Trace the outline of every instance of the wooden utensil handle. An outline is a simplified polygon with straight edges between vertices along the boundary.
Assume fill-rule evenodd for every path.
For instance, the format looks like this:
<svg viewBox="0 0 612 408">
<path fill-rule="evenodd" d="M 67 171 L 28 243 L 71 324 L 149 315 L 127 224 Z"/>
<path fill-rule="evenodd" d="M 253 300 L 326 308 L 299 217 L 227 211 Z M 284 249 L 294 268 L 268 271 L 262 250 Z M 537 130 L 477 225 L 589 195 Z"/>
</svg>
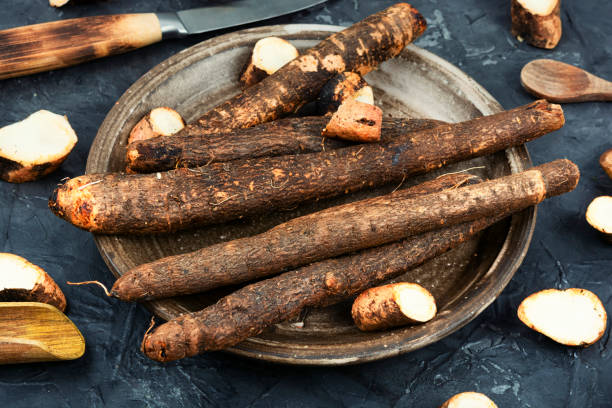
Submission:
<svg viewBox="0 0 612 408">
<path fill-rule="evenodd" d="M 39 24 L 0 31 L 0 79 L 21 76 L 69 66 L 105 56 L 122 53 L 160 41 L 162 36 L 159 20 L 154 13 L 134 14 L 111 15 L 79 18 Z"/>
</svg>

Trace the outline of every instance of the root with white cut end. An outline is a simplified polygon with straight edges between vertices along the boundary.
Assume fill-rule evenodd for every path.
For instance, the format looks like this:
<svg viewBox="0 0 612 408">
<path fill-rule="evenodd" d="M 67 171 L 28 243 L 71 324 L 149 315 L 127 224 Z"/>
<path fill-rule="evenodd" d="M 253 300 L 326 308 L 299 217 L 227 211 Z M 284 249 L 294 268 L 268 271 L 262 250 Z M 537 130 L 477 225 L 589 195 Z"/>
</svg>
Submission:
<svg viewBox="0 0 612 408">
<path fill-rule="evenodd" d="M 34 113 L 22 121 L 0 128 L 0 178 L 9 182 L 18 183 L 36 180 L 56 170 L 71 152 L 78 140 L 76 135 L 65 116 L 58 115 L 46 110 L 42 110 Z"/>
<path fill-rule="evenodd" d="M 562 34 L 562 28 L 560 14 L 560 0 L 511 0 L 511 9 L 512 33 L 520 41 L 524 40 L 536 47 L 548 49 L 554 48 L 558 43 Z"/>
<path fill-rule="evenodd" d="M 297 49 L 289 42 L 281 38 L 272 36 L 261 39 L 257 41 L 247 64 L 240 77 L 240 81 L 245 88 L 252 86 L 277 71 L 289 62 L 298 57 L 299 53 Z"/>
<path fill-rule="evenodd" d="M 23 302 L 37 302 L 50 304 L 63 312 L 66 308 L 66 299 L 62 291 L 51 277 L 41 268 L 31 263 L 20 256 L 8 253 L 0 253 L 0 301 Z"/>
<path fill-rule="evenodd" d="M 370 105 L 374 105 L 374 97 L 372 88 L 368 84 L 360 75 L 354 72 L 343 72 L 330 79 L 323 87 L 316 101 L 317 111 L 322 115 L 334 112 L 338 110 L 340 106 L 348 100 L 353 99 Z"/>
<path fill-rule="evenodd" d="M 146 140 L 160 136 L 169 136 L 174 134 L 185 128 L 185 123 L 181 115 L 173 109 L 168 107 L 159 107 L 152 110 L 136 124 L 130 133 L 128 140 L 128 144 L 138 141 Z"/>
<path fill-rule="evenodd" d="M 372 288 L 367 290 L 357 297 L 352 307 L 352 316 L 355 323 L 360 330 L 367 331 L 378 330 L 410 324 L 427 322 L 435 316 L 437 311 L 435 299 L 428 290 L 417 284 L 413 283 L 401 282 Z"/>
</svg>

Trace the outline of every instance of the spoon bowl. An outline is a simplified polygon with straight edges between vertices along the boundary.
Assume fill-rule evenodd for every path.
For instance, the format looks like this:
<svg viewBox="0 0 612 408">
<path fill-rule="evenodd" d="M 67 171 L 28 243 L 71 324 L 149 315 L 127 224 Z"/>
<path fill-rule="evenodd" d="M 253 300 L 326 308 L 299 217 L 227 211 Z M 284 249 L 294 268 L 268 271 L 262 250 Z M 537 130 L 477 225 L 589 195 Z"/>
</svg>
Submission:
<svg viewBox="0 0 612 408">
<path fill-rule="evenodd" d="M 559 103 L 593 101 L 612 101 L 612 83 L 575 66 L 550 59 L 539 59 L 530 62 L 523 67 L 520 77 L 522 85 L 527 91 L 540 98 L 544 98 L 551 102 Z"/>
</svg>

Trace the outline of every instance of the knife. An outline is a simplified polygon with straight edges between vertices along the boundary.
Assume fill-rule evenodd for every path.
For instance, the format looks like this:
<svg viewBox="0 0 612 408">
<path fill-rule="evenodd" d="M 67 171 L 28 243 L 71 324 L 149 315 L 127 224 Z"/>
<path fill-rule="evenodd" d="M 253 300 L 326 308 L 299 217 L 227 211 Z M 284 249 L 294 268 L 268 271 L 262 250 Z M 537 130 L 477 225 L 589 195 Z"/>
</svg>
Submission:
<svg viewBox="0 0 612 408">
<path fill-rule="evenodd" d="M 325 2 L 326 0 L 239 0 L 218 5 L 175 12 L 108 15 L 71 19 L 20 27 L 0 31 L 0 79 L 22 76 L 44 71 L 70 66 L 101 57 L 123 53 L 170 38 L 181 38 L 188 35 L 202 33 L 259 21 L 299 11 Z"/>
</svg>

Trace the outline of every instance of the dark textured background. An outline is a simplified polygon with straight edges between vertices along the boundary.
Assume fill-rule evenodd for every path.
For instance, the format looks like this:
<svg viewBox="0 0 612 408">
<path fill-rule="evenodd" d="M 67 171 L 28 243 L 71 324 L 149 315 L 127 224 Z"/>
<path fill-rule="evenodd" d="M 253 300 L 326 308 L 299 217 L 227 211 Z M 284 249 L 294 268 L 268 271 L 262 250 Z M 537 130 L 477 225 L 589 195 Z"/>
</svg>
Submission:
<svg viewBox="0 0 612 408">
<path fill-rule="evenodd" d="M 272 365 L 215 352 L 164 366 L 145 359 L 137 348 L 151 316 L 143 307 L 105 299 L 99 291 L 67 286 L 64 281 L 98 279 L 110 285 L 113 279 L 99 255 L 90 235 L 58 219 L 47 208 L 47 197 L 59 179 L 83 174 L 89 147 L 105 115 L 122 93 L 147 70 L 180 50 L 212 36 L 204 35 L 188 39 L 164 42 L 123 56 L 112 57 L 65 70 L 0 82 L 0 127 L 21 119 L 41 108 L 68 115 L 80 142 L 59 171 L 38 182 L 17 185 L 0 182 L 0 251 L 16 253 L 43 267 L 56 279 L 69 299 L 69 315 L 87 339 L 86 356 L 74 362 L 0 367 L 0 405 L 15 407 L 147 406 L 176 407 L 189 406 L 388 407 L 436 407 L 454 393 L 473 389 L 489 395 L 502 407 L 612 407 L 612 363 L 608 332 L 597 344 L 585 349 L 565 348 L 524 327 L 515 316 L 516 307 L 526 295 L 544 288 L 582 287 L 594 291 L 612 312 L 612 246 L 603 242 L 584 220 L 585 208 L 595 196 L 612 193 L 612 183 L 598 165 L 598 156 L 612 145 L 612 104 L 588 103 L 564 106 L 567 122 L 565 127 L 528 145 L 535 164 L 566 157 L 577 163 L 583 173 L 580 184 L 575 192 L 542 203 L 531 247 L 522 267 L 497 301 L 466 327 L 434 345 L 413 353 L 373 363 L 335 368 L 309 368 Z M 430 27 L 416 43 L 457 65 L 487 89 L 507 109 L 533 100 L 519 85 L 519 69 L 531 59 L 547 57 L 578 65 L 604 77 L 612 78 L 612 2 L 563 0 L 563 39 L 553 52 L 518 43 L 509 33 L 509 0 L 415 0 L 413 4 L 426 16 Z M 56 10 L 47 6 L 47 0 L 1 1 L 0 29 L 59 19 L 106 13 L 178 10 L 207 2 L 192 0 L 114 0 Z M 392 1 L 337 0 L 308 11 L 268 21 L 272 24 L 289 23 L 350 24 L 389 5 Z"/>
</svg>

